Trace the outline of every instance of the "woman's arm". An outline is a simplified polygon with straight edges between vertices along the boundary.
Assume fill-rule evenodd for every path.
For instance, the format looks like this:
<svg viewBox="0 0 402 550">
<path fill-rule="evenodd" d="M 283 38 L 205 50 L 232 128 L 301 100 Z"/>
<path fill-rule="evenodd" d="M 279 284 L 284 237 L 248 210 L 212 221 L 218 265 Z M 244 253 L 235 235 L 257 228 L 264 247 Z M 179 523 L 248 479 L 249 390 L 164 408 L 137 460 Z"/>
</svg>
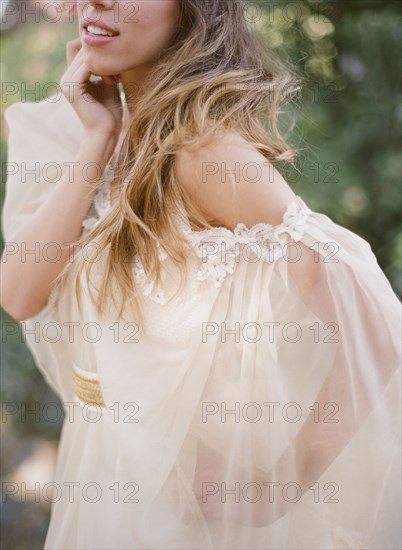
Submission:
<svg viewBox="0 0 402 550">
<path fill-rule="evenodd" d="M 72 252 L 70 245 L 80 237 L 83 221 L 89 209 L 99 180 L 116 146 L 122 127 L 122 106 L 119 91 L 113 78 L 106 76 L 96 82 L 90 81 L 91 73 L 84 61 L 81 40 L 77 38 L 66 43 L 67 68 L 60 83 L 63 101 L 67 100 L 71 107 L 71 117 L 77 115 L 83 131 L 81 144 L 72 164 L 73 168 L 65 172 L 56 186 L 29 218 L 18 231 L 6 237 L 13 250 L 13 254 L 8 253 L 9 247 L 3 255 L 1 269 L 1 306 L 16 320 L 25 320 L 40 312 L 48 301 L 54 281 L 68 261 Z M 36 145 L 38 155 L 44 159 L 54 161 L 48 149 L 52 149 L 52 136 L 46 134 L 47 124 L 36 129 L 31 121 L 18 127 L 19 139 L 13 142 L 18 151 L 18 165 L 25 164 L 28 159 L 38 161 L 32 151 Z M 31 178 L 27 183 L 33 187 L 27 191 L 33 196 L 36 190 L 41 197 L 48 183 Z M 56 117 L 49 122 L 51 130 L 58 122 L 61 127 L 56 129 L 57 137 L 60 131 L 60 145 L 63 141 L 63 121 L 69 124 L 71 119 L 60 120 Z M 56 259 L 46 258 L 46 251 L 50 242 L 58 253 Z M 42 143 L 40 133 L 42 129 L 47 139 Z M 13 184 L 28 184 L 17 180 Z M 25 131 L 32 129 L 34 133 L 30 135 Z M 24 251 L 36 251 L 28 254 Z M 24 194 L 19 202 L 24 200 Z"/>
</svg>

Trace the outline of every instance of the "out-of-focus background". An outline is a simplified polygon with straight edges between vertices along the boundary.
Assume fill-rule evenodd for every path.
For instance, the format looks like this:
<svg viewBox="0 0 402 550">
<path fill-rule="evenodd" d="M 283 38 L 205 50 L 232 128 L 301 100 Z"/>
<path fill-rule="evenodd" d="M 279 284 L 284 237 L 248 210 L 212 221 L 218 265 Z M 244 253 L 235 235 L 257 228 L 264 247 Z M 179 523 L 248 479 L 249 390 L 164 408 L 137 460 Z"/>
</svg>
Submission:
<svg viewBox="0 0 402 550">
<path fill-rule="evenodd" d="M 289 139 L 300 151 L 296 169 L 283 173 L 293 189 L 302 195 L 311 208 L 322 212 L 367 240 L 396 293 L 401 295 L 401 135 L 401 3 L 397 0 L 312 0 L 282 1 L 253 0 L 246 3 L 245 18 L 264 34 L 267 44 L 296 66 L 303 79 L 303 90 L 284 118 L 283 127 L 287 128 L 292 118 L 296 124 Z M 60 404 L 41 376 L 25 344 L 19 325 L 2 312 L 1 390 L 2 412 L 1 432 L 2 438 L 2 494 L 1 511 L 2 533 L 1 547 L 8 550 L 42 548 L 49 519 L 50 500 L 42 490 L 51 481 L 62 417 Z M 6 178 L 7 130 L 3 117 L 4 108 L 17 101 L 37 101 L 55 92 L 55 86 L 66 69 L 65 42 L 79 35 L 76 17 L 62 16 L 53 0 L 1 0 L 1 30 L 2 128 L 1 132 L 2 200 Z"/>
</svg>

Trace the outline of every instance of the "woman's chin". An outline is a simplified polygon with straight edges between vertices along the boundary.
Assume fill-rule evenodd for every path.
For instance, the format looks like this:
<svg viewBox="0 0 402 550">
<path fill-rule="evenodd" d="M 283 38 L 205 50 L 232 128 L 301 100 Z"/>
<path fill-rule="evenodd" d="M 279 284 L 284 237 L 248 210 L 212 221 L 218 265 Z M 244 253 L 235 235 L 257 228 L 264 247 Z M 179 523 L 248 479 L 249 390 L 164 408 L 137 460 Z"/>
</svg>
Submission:
<svg viewBox="0 0 402 550">
<path fill-rule="evenodd" d="M 107 76 L 112 75 L 119 74 L 119 68 L 114 65 L 102 63 L 102 61 L 98 59 L 94 59 L 95 56 L 86 56 L 85 63 L 91 73 L 100 76 Z"/>
</svg>

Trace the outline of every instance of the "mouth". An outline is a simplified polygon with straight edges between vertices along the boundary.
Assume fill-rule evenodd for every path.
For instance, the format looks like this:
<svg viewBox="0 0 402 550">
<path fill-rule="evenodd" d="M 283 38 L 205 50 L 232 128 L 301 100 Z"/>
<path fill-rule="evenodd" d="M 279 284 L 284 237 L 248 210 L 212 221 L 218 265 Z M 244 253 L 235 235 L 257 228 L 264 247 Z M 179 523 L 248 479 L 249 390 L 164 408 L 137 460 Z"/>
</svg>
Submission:
<svg viewBox="0 0 402 550">
<path fill-rule="evenodd" d="M 100 46 L 105 45 L 117 39 L 120 33 L 111 29 L 105 25 L 98 22 L 95 24 L 85 22 L 82 27 L 82 40 L 86 45 L 91 46 Z"/>
<path fill-rule="evenodd" d="M 97 25 L 92 25 L 88 23 L 84 25 L 84 29 L 86 30 L 88 34 L 91 34 L 95 36 L 117 36 L 120 34 L 119 33 L 108 28 L 103 26 L 101 27 Z"/>
</svg>

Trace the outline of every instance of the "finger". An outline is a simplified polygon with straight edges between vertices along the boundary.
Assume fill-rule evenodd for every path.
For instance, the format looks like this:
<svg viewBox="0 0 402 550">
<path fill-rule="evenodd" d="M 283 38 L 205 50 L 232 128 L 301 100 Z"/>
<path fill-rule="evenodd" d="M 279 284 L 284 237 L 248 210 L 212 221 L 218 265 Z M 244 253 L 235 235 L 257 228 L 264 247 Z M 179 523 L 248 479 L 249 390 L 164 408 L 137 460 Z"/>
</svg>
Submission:
<svg viewBox="0 0 402 550">
<path fill-rule="evenodd" d="M 78 53 L 69 66 L 62 77 L 62 81 L 75 82 L 83 82 L 79 78 L 81 77 L 81 73 L 84 65 L 83 57 L 80 51 Z M 78 77 L 78 73 L 80 73 L 80 77 Z M 89 74 L 87 78 L 89 78 Z"/>
<path fill-rule="evenodd" d="M 81 76 L 83 68 L 85 73 L 86 71 L 88 74 L 86 78 L 89 79 L 92 73 L 89 70 L 84 60 L 84 55 L 81 49 L 74 58 L 66 71 L 64 75 L 64 79 L 69 78 L 71 81 L 82 82 L 80 79 L 76 80 L 78 72 Z"/>
<path fill-rule="evenodd" d="M 83 64 L 84 60 L 84 56 L 83 51 L 81 48 L 72 59 L 65 72 L 70 73 L 74 71 Z"/>
<path fill-rule="evenodd" d="M 74 101 L 76 93 L 80 93 L 79 91 L 83 84 L 88 84 L 91 73 L 87 66 L 82 62 L 76 65 L 73 63 L 63 76 L 60 85 L 62 89 L 64 94 L 68 94 L 68 98 L 70 102 Z M 78 92 L 77 91 L 77 85 L 78 87 Z"/>
<path fill-rule="evenodd" d="M 80 38 L 76 38 L 66 43 L 66 51 L 67 65 L 70 66 L 70 65 L 78 53 L 82 48 L 82 43 Z"/>
</svg>

